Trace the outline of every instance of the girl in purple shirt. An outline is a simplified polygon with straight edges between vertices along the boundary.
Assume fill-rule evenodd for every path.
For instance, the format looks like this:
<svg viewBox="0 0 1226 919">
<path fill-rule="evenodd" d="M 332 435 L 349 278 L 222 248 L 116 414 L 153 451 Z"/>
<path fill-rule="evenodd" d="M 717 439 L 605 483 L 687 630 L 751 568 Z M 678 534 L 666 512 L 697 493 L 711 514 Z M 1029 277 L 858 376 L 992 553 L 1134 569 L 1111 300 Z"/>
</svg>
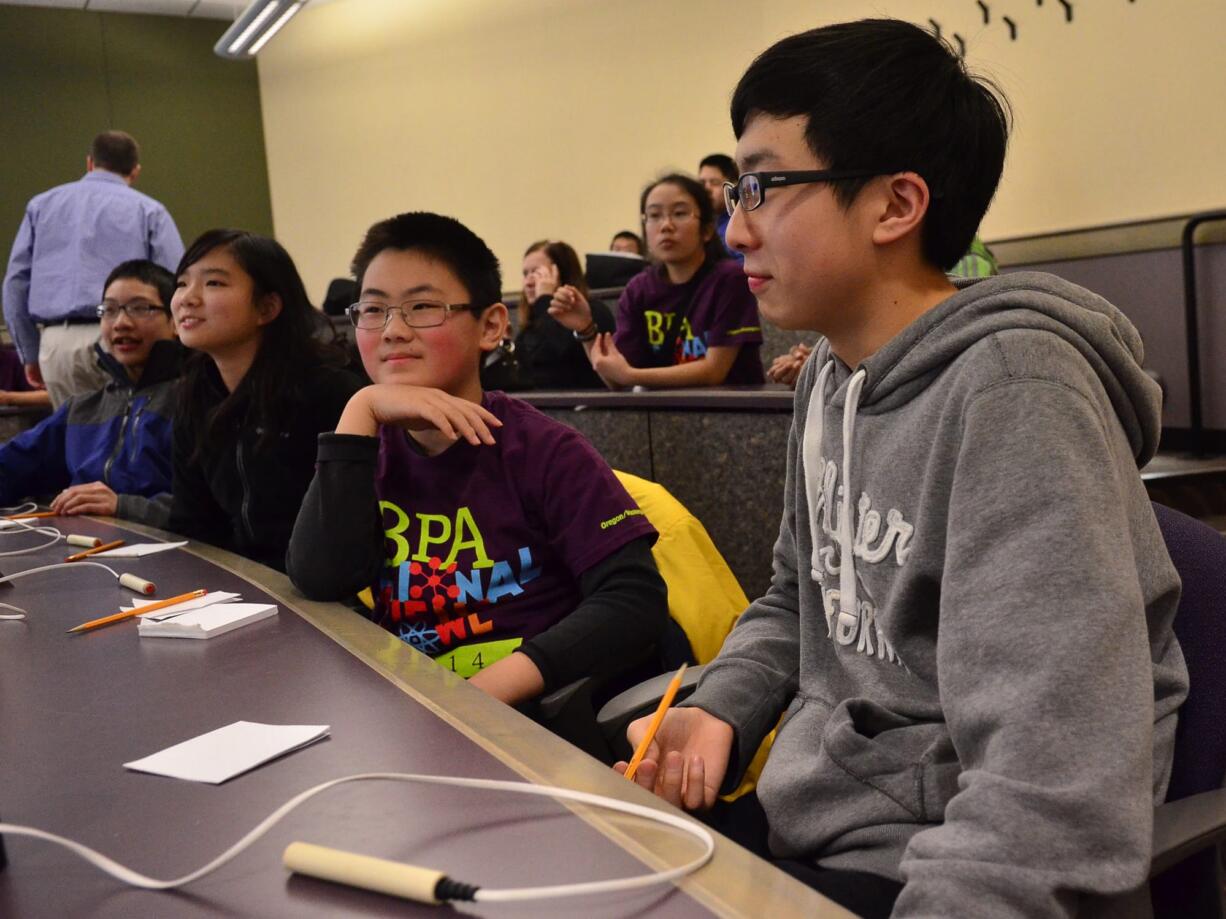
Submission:
<svg viewBox="0 0 1226 919">
<path fill-rule="evenodd" d="M 658 263 L 632 279 L 619 299 L 616 334 L 600 334 L 585 296 L 571 285 L 558 288 L 549 312 L 584 344 L 594 369 L 610 387 L 637 386 L 664 388 L 727 384 L 759 384 L 765 382 L 760 356 L 762 333 L 755 299 L 749 290 L 740 264 L 728 259 L 716 231 L 711 200 L 697 181 L 685 175 L 669 174 L 645 187 L 639 204 L 650 254 Z"/>
</svg>

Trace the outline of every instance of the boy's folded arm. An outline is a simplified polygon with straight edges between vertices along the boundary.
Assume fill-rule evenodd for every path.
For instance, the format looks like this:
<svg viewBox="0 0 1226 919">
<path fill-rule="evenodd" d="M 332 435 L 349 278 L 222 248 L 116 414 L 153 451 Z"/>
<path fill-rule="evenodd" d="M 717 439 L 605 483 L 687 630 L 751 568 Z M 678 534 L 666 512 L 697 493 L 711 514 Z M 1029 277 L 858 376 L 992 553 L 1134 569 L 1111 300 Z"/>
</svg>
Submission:
<svg viewBox="0 0 1226 919">
<path fill-rule="evenodd" d="M 319 435 L 318 459 L 315 473 L 296 520 L 286 556 L 286 570 L 294 584 L 309 598 L 319 600 L 336 600 L 353 594 L 375 582 L 382 562 L 382 534 L 374 481 L 379 442 L 377 438 L 354 435 L 324 433 Z"/>
<path fill-rule="evenodd" d="M 659 639 L 667 622 L 667 588 L 657 569 L 651 553 L 652 536 L 643 536 L 632 540 L 583 572 L 579 582 L 583 598 L 573 612 L 540 634 L 524 642 L 518 650 L 528 656 L 542 673 L 546 693 L 583 676 L 611 673 L 634 666 Z"/>
<path fill-rule="evenodd" d="M 945 807 L 942 823 L 913 837 L 900 864 L 907 885 L 896 905 L 896 916 L 955 915 L 973 905 L 978 915 L 1073 915 L 1078 892 L 1109 894 L 1134 888 L 1146 877 L 1151 843 L 1153 798 L 1165 784 L 1154 779 L 1155 745 L 1168 759 L 1176 709 L 1187 685 L 1181 657 L 1173 643 L 1151 651 L 1149 633 L 1168 628 L 1179 586 L 1137 483 L 1116 473 L 1127 450 L 1088 397 L 1063 384 L 1031 380 L 998 387 L 977 397 L 965 415 L 965 434 L 951 491 L 937 661 L 942 708 L 962 770 L 958 791 Z"/>
</svg>

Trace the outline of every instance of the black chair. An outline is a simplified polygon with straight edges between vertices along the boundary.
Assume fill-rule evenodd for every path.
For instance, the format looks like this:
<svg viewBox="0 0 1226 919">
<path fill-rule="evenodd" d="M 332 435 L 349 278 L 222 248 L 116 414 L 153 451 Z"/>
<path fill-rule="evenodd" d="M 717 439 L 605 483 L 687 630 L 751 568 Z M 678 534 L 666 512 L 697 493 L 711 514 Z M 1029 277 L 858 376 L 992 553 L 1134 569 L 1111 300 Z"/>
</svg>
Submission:
<svg viewBox="0 0 1226 919">
<path fill-rule="evenodd" d="M 1189 694 L 1179 713 L 1173 767 L 1166 801 L 1156 812 L 1150 890 L 1155 917 L 1211 917 L 1221 919 L 1226 915 L 1226 903 L 1223 899 L 1222 845 L 1226 838 L 1226 718 L 1222 717 L 1226 701 L 1226 539 L 1206 524 L 1165 506 L 1153 505 L 1167 547 L 1184 586 L 1174 626 L 1189 672 Z"/>
<path fill-rule="evenodd" d="M 338 278 L 330 281 L 322 306 L 322 311 L 329 316 L 344 316 L 347 307 L 357 301 L 358 292 L 356 280 L 348 278 Z"/>
</svg>

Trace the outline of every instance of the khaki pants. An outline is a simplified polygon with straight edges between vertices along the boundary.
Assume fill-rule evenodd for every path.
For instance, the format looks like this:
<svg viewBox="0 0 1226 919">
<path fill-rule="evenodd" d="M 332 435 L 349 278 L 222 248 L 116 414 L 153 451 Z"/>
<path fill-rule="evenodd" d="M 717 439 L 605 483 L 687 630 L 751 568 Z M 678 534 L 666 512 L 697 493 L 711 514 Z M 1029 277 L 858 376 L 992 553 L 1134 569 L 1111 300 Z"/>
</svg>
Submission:
<svg viewBox="0 0 1226 919">
<path fill-rule="evenodd" d="M 109 379 L 108 375 L 98 367 L 93 345 L 99 340 L 100 324 L 47 324 L 42 330 L 39 352 L 39 369 L 55 409 L 71 396 L 90 393 L 100 389 Z"/>
</svg>

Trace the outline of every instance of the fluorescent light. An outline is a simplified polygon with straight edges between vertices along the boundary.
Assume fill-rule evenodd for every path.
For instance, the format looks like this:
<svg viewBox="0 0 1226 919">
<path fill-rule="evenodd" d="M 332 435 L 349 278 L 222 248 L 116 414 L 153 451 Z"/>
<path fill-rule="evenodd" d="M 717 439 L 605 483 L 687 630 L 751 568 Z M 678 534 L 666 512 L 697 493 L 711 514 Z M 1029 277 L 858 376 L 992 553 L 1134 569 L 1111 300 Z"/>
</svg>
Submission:
<svg viewBox="0 0 1226 919">
<path fill-rule="evenodd" d="M 238 60 L 246 60 L 254 57 L 267 42 L 305 5 L 306 0 L 253 0 L 214 45 L 214 52 L 221 57 Z"/>
<path fill-rule="evenodd" d="M 255 31 L 275 13 L 279 5 L 279 0 L 271 0 L 227 48 L 229 53 L 234 54 L 245 44 Z"/>
<path fill-rule="evenodd" d="M 296 2 L 285 10 L 282 14 L 263 34 L 249 49 L 247 53 L 252 56 L 256 55 L 260 50 L 299 10 L 304 3 Z"/>
</svg>

